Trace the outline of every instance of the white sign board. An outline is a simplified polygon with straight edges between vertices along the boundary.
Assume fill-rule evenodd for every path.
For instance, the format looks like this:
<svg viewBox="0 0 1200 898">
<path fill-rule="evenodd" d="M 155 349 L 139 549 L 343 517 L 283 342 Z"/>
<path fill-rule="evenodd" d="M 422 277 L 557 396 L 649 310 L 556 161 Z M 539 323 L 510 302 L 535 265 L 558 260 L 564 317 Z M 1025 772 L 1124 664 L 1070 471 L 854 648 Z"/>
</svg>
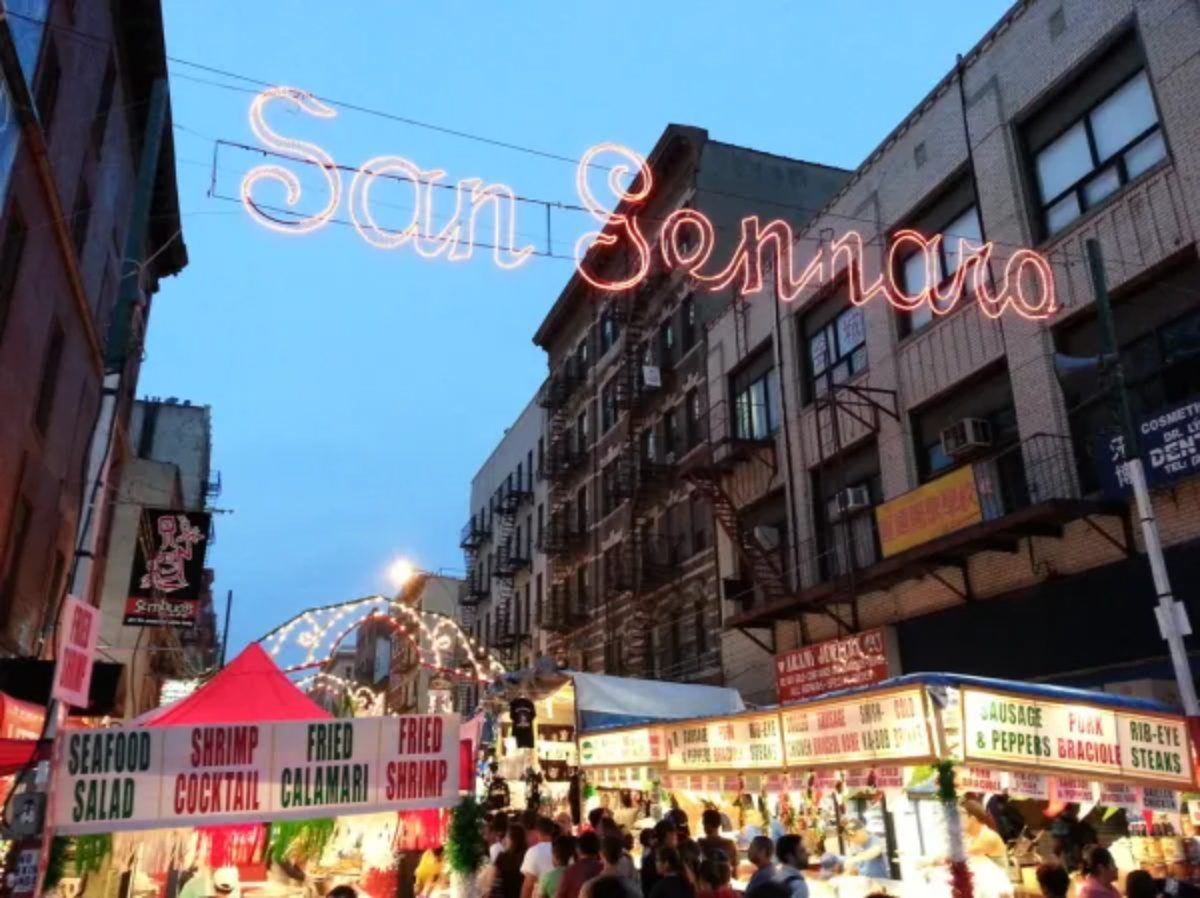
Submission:
<svg viewBox="0 0 1200 898">
<path fill-rule="evenodd" d="M 922 761 L 933 757 L 933 751 L 923 692 L 919 687 L 885 692 L 877 692 L 850 699 L 808 704 L 784 709 L 781 714 L 786 759 L 789 766 L 842 766 L 901 760 Z"/>
<path fill-rule="evenodd" d="M 783 757 L 778 716 L 772 714 L 767 716 L 733 717 L 717 721 L 678 724 L 667 728 L 668 769 L 677 771 L 700 770 L 734 770 L 783 768 Z"/>
<path fill-rule="evenodd" d="M 638 728 L 616 732 L 587 734 L 579 739 L 582 766 L 610 766 L 622 764 L 649 764 L 663 761 L 666 757 L 665 746 L 661 729 Z"/>
<path fill-rule="evenodd" d="M 227 725 L 178 726 L 158 728 L 128 727 L 99 730 L 66 730 L 56 741 L 51 822 L 58 834 L 74 835 L 150 828 L 207 825 L 450 806 L 458 802 L 458 718 L 432 715 L 405 715 L 396 717 Z"/>
<path fill-rule="evenodd" d="M 100 622 L 99 610 L 69 594 L 65 599 L 60 615 L 58 649 L 51 695 L 65 704 L 85 709 L 89 704 L 89 695 Z"/>
</svg>

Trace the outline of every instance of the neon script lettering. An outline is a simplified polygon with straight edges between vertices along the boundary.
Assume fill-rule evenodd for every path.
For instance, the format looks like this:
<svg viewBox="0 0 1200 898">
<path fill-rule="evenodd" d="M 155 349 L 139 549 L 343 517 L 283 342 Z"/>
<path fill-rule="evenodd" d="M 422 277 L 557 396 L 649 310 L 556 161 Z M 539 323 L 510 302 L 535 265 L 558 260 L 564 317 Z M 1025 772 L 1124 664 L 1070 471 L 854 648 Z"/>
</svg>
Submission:
<svg viewBox="0 0 1200 898">
<path fill-rule="evenodd" d="M 845 276 L 851 302 L 860 306 L 879 296 L 903 312 L 927 306 L 937 315 L 949 314 L 969 291 L 985 315 L 996 319 L 1008 310 L 1032 320 L 1048 318 L 1058 310 L 1052 267 L 1043 255 L 1023 247 L 1001 260 L 992 241 L 974 245 L 962 238 L 957 245 L 959 265 L 948 279 L 939 278 L 942 235 L 928 236 L 909 229 L 893 233 L 879 272 L 868 278 L 863 235 L 853 229 L 819 245 L 808 259 L 796 259 L 797 241 L 791 225 L 780 218 L 765 222 L 754 214 L 740 221 L 737 244 L 724 266 L 710 261 L 717 243 L 715 224 L 698 209 L 676 209 L 663 219 L 639 218 L 653 192 L 653 175 L 644 158 L 627 147 L 607 142 L 588 149 L 577 166 L 576 189 L 581 203 L 599 227 L 580 236 L 574 247 L 578 276 L 600 291 L 617 292 L 632 289 L 647 279 L 658 263 L 666 271 L 680 270 L 711 292 L 732 288 L 743 297 L 763 292 L 768 272 L 773 272 L 773 289 L 781 302 L 791 303 L 807 288 L 817 289 Z M 473 177 L 456 182 L 453 211 L 444 227 L 435 230 L 433 192 L 447 173 L 439 169 L 425 170 L 401 156 L 377 156 L 355 170 L 348 194 L 349 219 L 362 238 L 373 247 L 391 250 L 410 245 L 423 258 L 465 262 L 473 256 L 479 218 L 491 214 L 494 264 L 511 270 L 525 263 L 535 251 L 532 245 L 516 246 L 517 200 L 512 188 Z M 263 180 L 283 185 L 287 207 L 294 208 L 302 196 L 297 175 L 277 164 L 259 165 L 244 175 L 240 197 L 254 221 L 286 234 L 308 234 L 328 224 L 342 201 L 342 172 L 328 152 L 314 144 L 280 135 L 265 123 L 264 109 L 272 101 L 282 101 L 315 118 L 333 118 L 337 112 L 304 91 L 280 86 L 260 93 L 251 104 L 250 127 L 262 143 L 282 154 L 319 167 L 326 182 L 327 203 L 313 215 L 278 217 L 254 200 L 255 187 Z M 382 227 L 372 212 L 371 191 L 380 176 L 409 183 L 413 189 L 412 215 L 400 229 Z M 613 204 L 607 205 L 594 194 L 587 175 L 605 153 L 619 157 L 605 179 Z M 915 253 L 923 254 L 925 287 L 914 293 L 896 280 L 901 264 Z M 657 234 L 647 234 L 646 222 L 657 225 Z M 992 262 L 1001 274 L 993 278 Z"/>
</svg>

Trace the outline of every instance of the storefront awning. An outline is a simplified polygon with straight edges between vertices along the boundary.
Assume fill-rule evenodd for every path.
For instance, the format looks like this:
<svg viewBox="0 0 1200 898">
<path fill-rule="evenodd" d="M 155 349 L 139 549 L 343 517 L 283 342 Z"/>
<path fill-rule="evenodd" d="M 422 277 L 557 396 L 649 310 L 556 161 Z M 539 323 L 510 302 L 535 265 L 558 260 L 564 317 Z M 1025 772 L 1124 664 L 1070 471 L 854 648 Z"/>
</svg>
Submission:
<svg viewBox="0 0 1200 898">
<path fill-rule="evenodd" d="M 581 730 L 585 732 L 664 720 L 727 715 L 743 711 L 745 706 L 739 693 L 734 689 L 703 685 L 683 684 L 567 671 L 566 675 L 574 682 L 578 718 Z"/>
</svg>

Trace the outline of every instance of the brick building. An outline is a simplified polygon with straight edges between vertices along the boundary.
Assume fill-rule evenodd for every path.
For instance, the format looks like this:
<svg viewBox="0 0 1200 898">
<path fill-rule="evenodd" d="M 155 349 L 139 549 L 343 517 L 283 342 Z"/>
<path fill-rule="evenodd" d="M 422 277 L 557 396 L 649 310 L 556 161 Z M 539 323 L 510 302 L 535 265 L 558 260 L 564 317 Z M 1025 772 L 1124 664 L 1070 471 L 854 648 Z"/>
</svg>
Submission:
<svg viewBox="0 0 1200 898">
<path fill-rule="evenodd" d="M 849 303 L 846 270 L 778 307 L 766 292 L 734 307 L 709 332 L 708 394 L 734 402 L 765 371 L 783 371 L 775 417 L 747 440 L 720 440 L 729 459 L 721 476 L 740 513 L 721 542 L 727 626 L 749 630 L 762 645 L 745 663 L 792 646 L 878 625 L 895 625 L 903 668 L 1104 684 L 1171 677 L 1152 611 L 1154 592 L 1129 498 L 1102 488 L 1114 465 L 1104 449 L 1116 422 L 1109 377 L 1097 371 L 1101 345 L 1084 242 L 1099 240 L 1135 412 L 1152 434 L 1163 421 L 1189 421 L 1187 406 L 1200 390 L 1200 266 L 1194 210 L 1200 203 L 1200 7 L 1184 0 L 1033 0 L 1017 3 L 870 155 L 828 205 L 799 232 L 795 250 L 803 259 L 855 229 L 863 236 L 866 279 L 892 263 L 896 283 L 913 296 L 934 281 L 946 288 L 960 262 L 958 239 L 995 242 L 990 274 L 994 286 L 1017 247 L 1032 247 L 1049 259 L 1061 309 L 1046 321 L 1009 313 L 993 321 L 970 294 L 953 309 L 899 311 L 880 296 L 860 307 Z M 1177 596 L 1197 611 L 1190 585 L 1200 567 L 1200 484 L 1177 473 L 1160 479 L 1154 498 Z M 915 254 L 894 236 L 903 228 L 947 236 L 931 264 Z"/>
<path fill-rule="evenodd" d="M 159 0 L 116 0 L 75 4 L 61 0 L 30 0 L 8 6 L 14 13 L 0 22 L 0 47 L 6 115 L 0 134 L 0 374 L 0 574 L 0 648 L 6 654 L 38 654 L 47 613 L 62 591 L 72 563 L 86 460 L 105 373 L 123 375 L 111 464 L 116 471 L 132 454 L 124 436 L 140 361 L 140 345 L 151 298 L 161 278 L 178 272 L 186 263 L 176 192 L 169 105 L 151 101 L 155 83 L 165 86 L 166 62 Z M 139 277 L 123 278 L 123 260 L 142 260 L 154 255 Z M 93 567 L 93 584 L 103 582 L 103 564 Z M 146 153 L 152 165 L 142 164 L 145 147 L 159 147 L 157 154 Z M 113 507 L 102 512 L 102 535 Z M 149 200 L 147 208 L 135 208 L 143 196 Z"/>
</svg>

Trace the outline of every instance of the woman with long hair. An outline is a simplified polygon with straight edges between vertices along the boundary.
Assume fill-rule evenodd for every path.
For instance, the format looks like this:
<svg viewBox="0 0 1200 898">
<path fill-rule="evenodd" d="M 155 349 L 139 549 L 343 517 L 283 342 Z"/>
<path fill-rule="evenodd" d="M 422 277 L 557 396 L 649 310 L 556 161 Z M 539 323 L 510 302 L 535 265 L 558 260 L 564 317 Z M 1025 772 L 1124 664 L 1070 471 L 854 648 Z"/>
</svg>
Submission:
<svg viewBox="0 0 1200 898">
<path fill-rule="evenodd" d="M 521 868 L 528 846 L 526 830 L 522 824 L 513 823 L 508 826 L 504 847 L 493 863 L 494 870 L 488 898 L 520 898 L 524 879 Z"/>
</svg>

